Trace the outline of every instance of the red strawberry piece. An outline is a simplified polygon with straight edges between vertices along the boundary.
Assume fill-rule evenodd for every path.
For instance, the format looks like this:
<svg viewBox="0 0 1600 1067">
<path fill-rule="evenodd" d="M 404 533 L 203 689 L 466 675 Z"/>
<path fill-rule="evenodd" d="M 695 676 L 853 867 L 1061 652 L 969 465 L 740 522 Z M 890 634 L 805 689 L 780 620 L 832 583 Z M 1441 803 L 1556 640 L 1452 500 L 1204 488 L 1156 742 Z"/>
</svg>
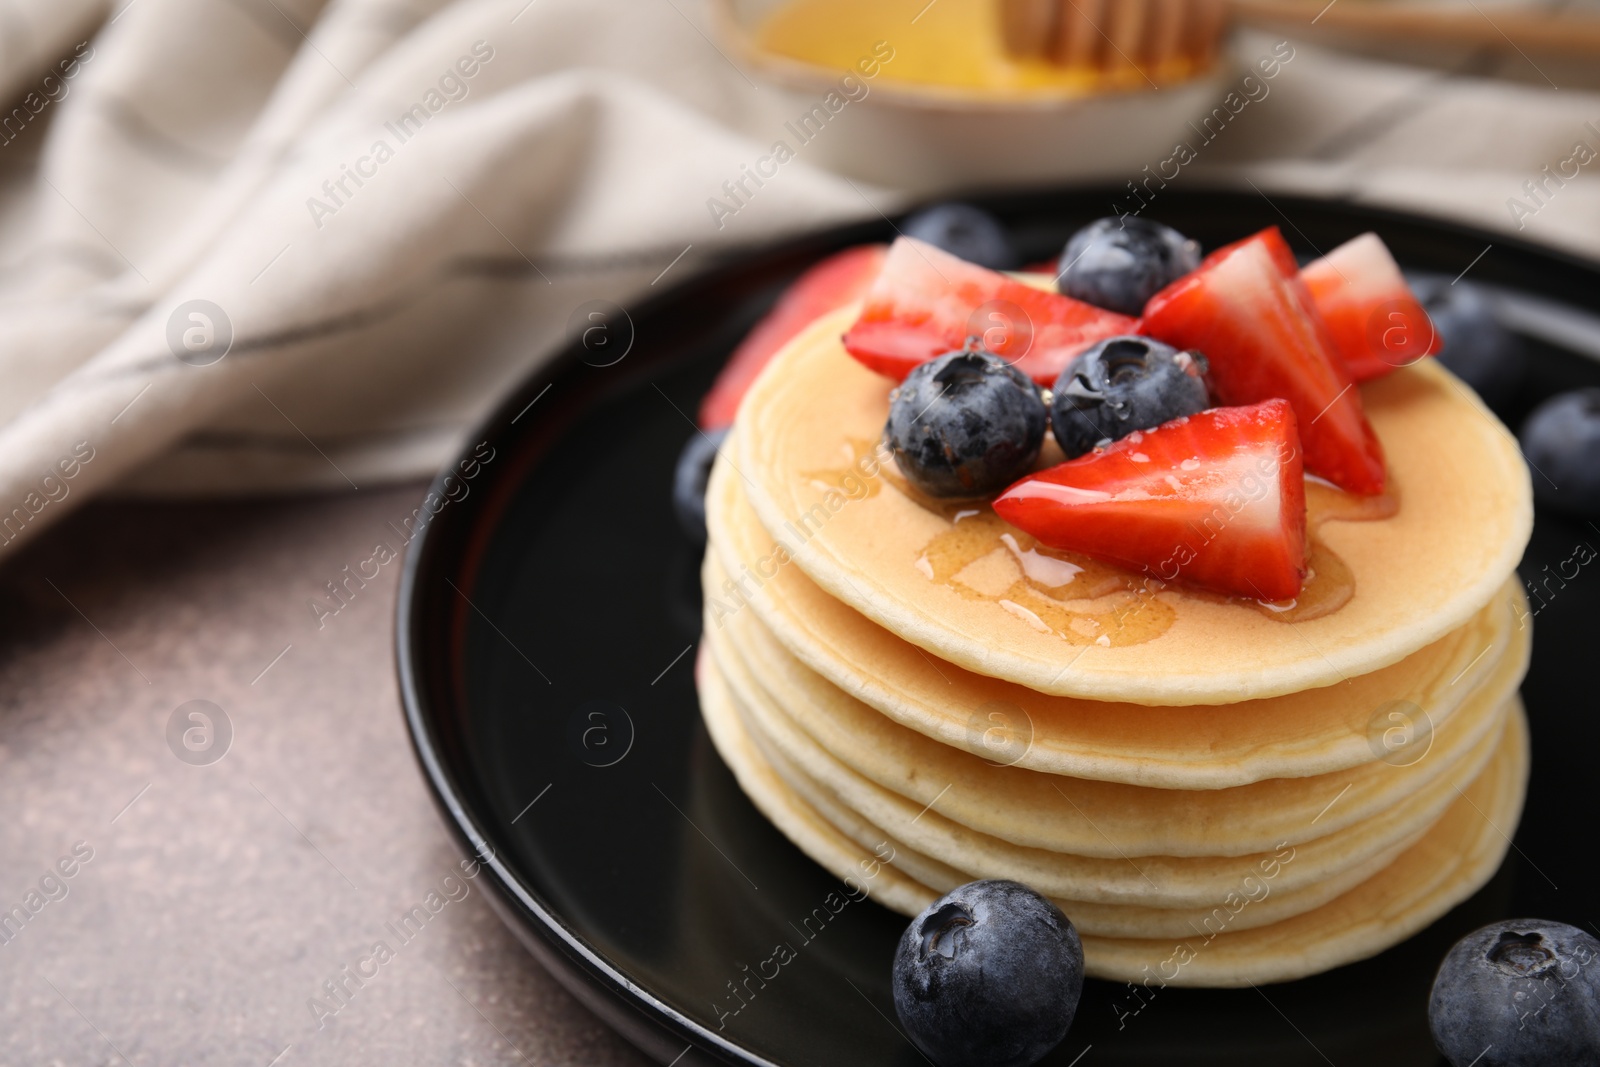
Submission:
<svg viewBox="0 0 1600 1067">
<path fill-rule="evenodd" d="M 1275 230 L 1245 240 L 1208 258 L 1201 268 L 1157 293 L 1146 306 L 1140 331 L 1179 348 L 1200 350 L 1210 362 L 1209 384 L 1214 400 L 1227 405 L 1251 404 L 1273 398 L 1287 399 L 1295 411 L 1305 452 L 1305 467 L 1351 493 L 1374 494 L 1383 491 L 1386 475 L 1382 449 L 1365 417 L 1360 395 L 1343 363 L 1332 353 L 1332 342 L 1299 278 L 1284 275 L 1281 255 L 1273 250 Z"/>
<path fill-rule="evenodd" d="M 1256 245 L 1270 254 L 1273 263 L 1281 275 L 1290 282 L 1295 297 L 1307 314 L 1319 320 L 1319 328 L 1325 331 L 1326 323 L 1322 321 L 1309 289 L 1304 285 L 1298 260 L 1277 226 L 1271 226 L 1241 240 L 1222 247 L 1207 256 L 1202 264 L 1212 264 L 1220 261 L 1245 245 Z M 1324 332 L 1324 345 L 1330 353 L 1334 352 L 1332 336 Z"/>
<path fill-rule="evenodd" d="M 1300 270 L 1298 260 L 1277 226 L 1270 226 L 1248 237 L 1216 249 L 1203 260 L 1202 266 L 1210 265 L 1223 259 L 1243 246 L 1252 244 L 1261 246 L 1270 254 L 1280 273 L 1289 278 L 1295 277 Z"/>
<path fill-rule="evenodd" d="M 961 348 L 969 336 L 978 336 L 985 348 L 1012 363 L 1042 386 L 1050 386 L 1074 356 L 1099 340 L 1135 331 L 1136 320 L 1055 293 L 1030 287 L 1006 275 L 970 263 L 918 240 L 901 237 L 891 246 L 881 272 L 865 297 L 862 313 L 843 338 L 846 349 L 868 368 L 899 381 L 918 365 L 941 354 Z"/>
<path fill-rule="evenodd" d="M 823 259 L 799 276 L 733 352 L 699 407 L 699 425 L 708 431 L 731 424 L 746 390 L 778 350 L 820 316 L 861 298 L 878 274 L 884 260 L 886 245 L 867 245 L 851 248 Z"/>
<path fill-rule="evenodd" d="M 1305 487 L 1296 418 L 1288 401 L 1276 399 L 1246 407 L 1216 408 L 1119 439 L 1108 446 L 1021 479 L 1002 493 L 992 505 L 1000 517 L 1052 548 L 1077 552 L 1167 581 L 1182 582 L 1231 595 L 1268 600 L 1284 600 L 1299 596 L 1307 570 Z"/>
<path fill-rule="evenodd" d="M 1319 314 L 1327 325 L 1335 350 L 1357 382 L 1371 380 L 1438 351 L 1440 343 L 1426 312 L 1409 289 L 1400 270 L 1382 240 L 1375 233 L 1366 233 L 1340 246 L 1307 266 L 1299 273 Z"/>
</svg>

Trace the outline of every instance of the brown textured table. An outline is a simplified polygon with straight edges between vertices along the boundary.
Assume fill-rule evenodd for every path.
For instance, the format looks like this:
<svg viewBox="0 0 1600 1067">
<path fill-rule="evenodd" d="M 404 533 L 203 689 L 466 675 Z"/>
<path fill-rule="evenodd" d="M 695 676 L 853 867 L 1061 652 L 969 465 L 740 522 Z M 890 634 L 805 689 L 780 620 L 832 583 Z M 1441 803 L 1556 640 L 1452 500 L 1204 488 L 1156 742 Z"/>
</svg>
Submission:
<svg viewBox="0 0 1600 1067">
<path fill-rule="evenodd" d="M 344 567 L 363 561 L 423 494 L 418 486 L 337 496 L 231 503 L 103 503 L 86 507 L 0 570 L 0 1066 L 96 1064 L 288 1066 L 358 1064 L 642 1064 L 647 1061 L 563 992 L 496 919 L 472 880 L 447 880 L 460 859 L 436 815 L 413 758 L 399 709 L 391 639 L 399 563 L 391 563 L 322 625 L 309 604 Z M 174 709 L 198 699 L 222 709 L 209 724 L 184 712 L 169 744 Z M 391 948 L 386 963 L 373 957 L 377 941 Z"/>
</svg>

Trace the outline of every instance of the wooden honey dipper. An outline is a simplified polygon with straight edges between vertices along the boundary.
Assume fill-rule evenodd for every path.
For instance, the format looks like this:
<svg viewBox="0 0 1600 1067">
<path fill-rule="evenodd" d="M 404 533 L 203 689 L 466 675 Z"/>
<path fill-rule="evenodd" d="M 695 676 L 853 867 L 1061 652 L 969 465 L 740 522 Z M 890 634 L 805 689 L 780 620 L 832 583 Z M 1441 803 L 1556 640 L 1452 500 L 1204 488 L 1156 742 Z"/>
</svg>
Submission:
<svg viewBox="0 0 1600 1067">
<path fill-rule="evenodd" d="M 1182 57 L 1205 67 L 1215 53 L 1224 30 L 1234 22 L 1311 32 L 1313 27 L 1384 41 L 1409 40 L 1433 44 L 1456 44 L 1499 49 L 1600 56 L 1600 18 L 1540 11 L 1425 8 L 1366 0 L 1126 0 L 999 0 L 1003 37 L 1009 54 L 1060 64 L 1113 71 L 1124 67 L 1157 68 Z"/>
<path fill-rule="evenodd" d="M 1227 22 L 1225 0 L 1000 0 L 1003 36 L 1007 50 L 1014 56 L 1046 60 L 1064 66 L 1110 69 L 1135 66 L 1159 68 L 1183 55 L 1205 64 L 1214 53 Z"/>
</svg>

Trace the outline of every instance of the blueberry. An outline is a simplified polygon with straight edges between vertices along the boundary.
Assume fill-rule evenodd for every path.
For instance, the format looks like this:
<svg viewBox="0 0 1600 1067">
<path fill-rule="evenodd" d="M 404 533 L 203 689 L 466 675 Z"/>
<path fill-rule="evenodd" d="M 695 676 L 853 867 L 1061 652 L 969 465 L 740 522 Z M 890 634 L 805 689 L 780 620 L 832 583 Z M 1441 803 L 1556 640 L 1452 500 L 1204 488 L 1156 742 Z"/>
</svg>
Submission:
<svg viewBox="0 0 1600 1067">
<path fill-rule="evenodd" d="M 1071 922 L 1054 904 L 1028 887 L 1013 881 L 989 880 L 966 883 L 937 900 L 911 922 L 898 944 L 891 980 L 896 1011 L 911 1040 L 937 1067 L 1024 1067 L 1039 1060 L 1063 1039 L 1073 1020 L 1083 987 L 1084 961 L 1080 939 Z"/>
<path fill-rule="evenodd" d="M 1536 499 L 1541 503 L 1574 514 L 1600 516 L 1600 388 L 1591 387 L 1558 394 L 1540 404 L 1523 424 L 1520 439 L 1523 452 L 1531 468 Z"/>
<path fill-rule="evenodd" d="M 1125 315 L 1140 316 L 1147 301 L 1162 289 L 1199 266 L 1201 259 L 1200 244 L 1167 226 L 1135 216 L 1102 218 L 1077 231 L 1068 241 L 1058 261 L 1058 288 L 1063 294 Z"/>
<path fill-rule="evenodd" d="M 706 512 L 704 499 L 711 467 L 721 446 L 728 434 L 727 428 L 703 432 L 697 432 L 690 436 L 678 458 L 674 474 L 672 500 L 675 516 L 686 535 L 695 543 L 704 543 L 706 539 Z"/>
<path fill-rule="evenodd" d="M 1530 1067 L 1561 1064 L 1565 1067 L 1595 1067 L 1600 1064 L 1600 941 L 1578 928 L 1541 920 L 1511 920 L 1487 925 L 1459 940 L 1446 956 L 1435 979 L 1429 1003 L 1429 1021 L 1434 1043 L 1454 1067 Z"/>
<path fill-rule="evenodd" d="M 1007 233 L 998 221 L 986 211 L 964 203 L 950 202 L 937 205 L 918 212 L 905 221 L 901 231 L 904 235 L 923 241 L 970 262 L 990 269 L 1003 270 L 1014 268 L 1018 258 Z"/>
<path fill-rule="evenodd" d="M 1075 357 L 1055 383 L 1050 415 L 1054 436 L 1068 459 L 1087 453 L 1101 443 L 1117 440 L 1137 430 L 1149 429 L 1181 416 L 1199 413 L 1210 405 L 1203 377 L 1208 368 L 1204 357 L 1195 352 L 1181 352 L 1149 337 L 1125 336 L 1104 340 Z"/>
<path fill-rule="evenodd" d="M 939 356 L 916 367 L 890 395 L 890 409 L 884 436 L 902 474 L 926 494 L 943 497 L 971 497 L 997 492 L 1029 471 L 1039 454 L 1048 417 L 1038 387 L 1024 374 L 989 352 L 972 347 Z"/>
<path fill-rule="evenodd" d="M 1508 399 L 1521 384 L 1525 373 L 1525 359 L 1521 339 L 1496 318 L 1492 302 L 1482 289 L 1465 280 L 1452 283 L 1444 276 L 1422 275 L 1411 278 L 1413 290 L 1432 321 L 1442 345 L 1438 360 L 1493 405 Z"/>
</svg>

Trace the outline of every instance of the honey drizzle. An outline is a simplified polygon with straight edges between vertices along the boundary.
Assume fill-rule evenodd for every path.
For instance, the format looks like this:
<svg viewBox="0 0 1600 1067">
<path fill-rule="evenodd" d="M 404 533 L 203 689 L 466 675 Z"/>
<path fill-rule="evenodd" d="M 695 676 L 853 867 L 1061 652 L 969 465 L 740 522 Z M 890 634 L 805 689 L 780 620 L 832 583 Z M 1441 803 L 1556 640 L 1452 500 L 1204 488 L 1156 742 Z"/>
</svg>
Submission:
<svg viewBox="0 0 1600 1067">
<path fill-rule="evenodd" d="M 1137 573 L 1076 553 L 1050 548 L 1000 519 L 987 501 L 944 501 L 928 497 L 909 485 L 877 442 L 850 438 L 845 449 L 854 458 L 850 466 L 802 473 L 819 488 L 844 492 L 860 499 L 876 495 L 884 483 L 950 526 L 920 548 L 912 565 L 929 580 L 969 600 L 993 602 L 1035 629 L 1079 646 L 1119 647 L 1147 642 L 1168 631 L 1178 613 L 1172 598 L 1245 605 L 1276 621 L 1292 623 L 1319 618 L 1337 611 L 1354 596 L 1356 582 L 1348 565 L 1317 536 L 1327 521 L 1377 521 L 1397 514 L 1400 501 L 1392 488 L 1383 495 L 1365 497 L 1347 493 L 1315 476 L 1306 477 L 1308 573 L 1300 595 L 1292 600 L 1274 602 L 1225 596 L 1166 582 L 1153 575 Z M 878 470 L 873 478 L 863 475 L 863 460 L 877 451 Z"/>
</svg>

